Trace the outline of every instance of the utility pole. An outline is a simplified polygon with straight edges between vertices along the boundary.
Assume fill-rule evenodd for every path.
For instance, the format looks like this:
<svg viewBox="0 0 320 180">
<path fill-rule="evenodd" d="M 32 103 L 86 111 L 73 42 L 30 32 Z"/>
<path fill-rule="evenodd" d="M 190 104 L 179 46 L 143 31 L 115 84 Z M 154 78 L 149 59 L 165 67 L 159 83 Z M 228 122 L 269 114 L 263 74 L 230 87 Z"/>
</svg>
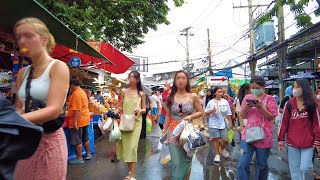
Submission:
<svg viewBox="0 0 320 180">
<path fill-rule="evenodd" d="M 254 38 L 253 23 L 253 19 L 252 4 L 252 0 L 248 0 L 249 12 L 249 23 L 250 39 L 250 56 L 252 57 L 254 54 Z M 256 73 L 256 66 L 257 62 L 255 59 L 254 61 L 250 61 L 249 64 L 251 72 L 251 77 L 253 77 Z"/>
<path fill-rule="evenodd" d="M 282 47 L 284 48 L 280 48 L 278 52 L 277 51 L 279 62 L 279 79 L 281 83 L 281 87 L 279 88 L 280 94 L 280 98 L 283 98 L 285 94 L 285 88 L 286 84 L 283 80 L 286 75 L 286 63 L 285 65 L 286 60 L 286 56 L 287 46 Z M 277 15 L 278 21 L 278 44 L 280 44 L 285 41 L 285 37 L 284 20 L 284 15 L 283 6 L 282 4 L 279 8 Z"/>
<path fill-rule="evenodd" d="M 190 74 L 190 67 L 191 61 L 190 63 L 189 48 L 189 36 L 193 36 L 194 34 L 189 33 L 189 30 L 193 27 L 188 27 L 181 31 L 182 33 L 180 35 L 186 36 L 186 54 L 187 68 L 187 72 L 189 76 Z"/>
<path fill-rule="evenodd" d="M 248 6 L 235 6 L 232 8 L 249 8 L 249 24 L 250 42 L 250 57 L 253 57 L 254 53 L 254 37 L 253 20 L 253 12 L 252 8 L 254 7 L 259 8 L 257 7 L 268 6 L 270 5 L 252 5 L 252 0 L 248 0 Z M 251 72 L 251 77 L 255 75 L 256 73 L 256 68 L 257 62 L 255 59 L 254 61 L 250 61 L 249 64 Z"/>
<path fill-rule="evenodd" d="M 209 74 L 210 72 L 209 76 L 212 76 L 213 72 L 212 74 L 212 54 L 211 47 L 210 43 L 211 45 L 210 40 L 210 31 L 211 30 L 207 29 L 208 43 L 208 56 L 209 70 Z"/>
</svg>

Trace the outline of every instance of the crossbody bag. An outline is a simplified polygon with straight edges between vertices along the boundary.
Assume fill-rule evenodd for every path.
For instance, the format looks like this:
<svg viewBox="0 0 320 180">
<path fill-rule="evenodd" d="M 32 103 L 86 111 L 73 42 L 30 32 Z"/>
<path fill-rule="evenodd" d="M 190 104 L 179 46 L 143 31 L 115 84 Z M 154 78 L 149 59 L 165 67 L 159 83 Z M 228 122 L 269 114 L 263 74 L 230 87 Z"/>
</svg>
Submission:
<svg viewBox="0 0 320 180">
<path fill-rule="evenodd" d="M 246 128 L 246 142 L 248 143 L 252 143 L 261 141 L 265 139 L 264 126 L 265 125 L 264 122 L 265 117 L 262 114 L 262 121 L 261 126 L 255 126 L 250 128 Z M 265 103 L 264 102 L 265 106 L 266 106 L 268 99 L 268 97 L 267 96 Z"/>
</svg>

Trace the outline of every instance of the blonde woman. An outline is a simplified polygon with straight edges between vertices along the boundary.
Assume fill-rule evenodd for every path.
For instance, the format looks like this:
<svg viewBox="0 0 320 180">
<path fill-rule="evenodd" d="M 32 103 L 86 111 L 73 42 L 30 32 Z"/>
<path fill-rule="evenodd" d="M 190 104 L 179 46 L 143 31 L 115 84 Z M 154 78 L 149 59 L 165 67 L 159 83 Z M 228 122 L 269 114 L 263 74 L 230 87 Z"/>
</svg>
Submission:
<svg viewBox="0 0 320 180">
<path fill-rule="evenodd" d="M 35 179 L 40 180 L 44 179 L 61 180 L 66 178 L 67 170 L 67 156 L 68 152 L 65 135 L 61 127 L 53 128 L 63 108 L 69 86 L 69 70 L 66 64 L 58 60 L 53 59 L 49 55 L 55 46 L 55 42 L 53 37 L 44 23 L 38 19 L 34 18 L 24 18 L 16 23 L 14 30 L 17 42 L 21 50 L 28 57 L 32 59 L 32 65 L 21 69 L 18 74 L 17 87 L 18 91 L 17 110 L 22 113 L 23 117 L 33 123 L 44 127 L 44 134 L 36 152 L 31 158 L 25 160 L 19 161 L 17 165 L 14 179 L 18 180 L 23 179 Z M 30 105 L 25 103 L 30 97 L 34 100 L 44 103 L 45 107 L 38 110 L 30 111 Z M 30 92 L 28 96 L 28 91 Z"/>
</svg>

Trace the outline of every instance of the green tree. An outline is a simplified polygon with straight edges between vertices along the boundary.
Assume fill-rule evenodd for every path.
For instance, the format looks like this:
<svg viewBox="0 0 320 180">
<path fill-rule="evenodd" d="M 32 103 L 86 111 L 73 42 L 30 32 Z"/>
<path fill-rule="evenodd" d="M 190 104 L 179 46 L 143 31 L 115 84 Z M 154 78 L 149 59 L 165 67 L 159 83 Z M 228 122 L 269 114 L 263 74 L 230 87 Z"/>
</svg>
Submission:
<svg viewBox="0 0 320 180">
<path fill-rule="evenodd" d="M 294 17 L 297 23 L 296 26 L 299 28 L 306 28 L 312 26 L 313 24 L 311 21 L 310 13 L 308 13 L 305 11 L 305 7 L 307 7 L 310 1 L 311 0 L 301 0 L 297 1 L 293 0 L 275 0 L 274 3 L 275 3 L 272 9 L 271 9 L 264 15 L 258 20 L 258 24 L 262 24 L 263 22 L 271 20 L 273 16 L 274 17 L 277 16 L 277 13 L 280 6 L 288 5 L 289 6 L 291 11 L 294 15 Z M 319 8 L 313 12 L 316 16 L 319 16 L 320 14 L 320 10 Z"/>
<path fill-rule="evenodd" d="M 157 30 L 157 25 L 162 24 L 170 24 L 166 16 L 170 10 L 166 0 L 83 0 L 79 1 L 73 0 L 38 0 L 40 3 L 69 27 L 86 40 L 104 41 L 108 41 L 121 50 L 130 51 L 138 45 L 143 43 L 143 37 L 150 29 Z M 173 0 L 176 7 L 180 7 L 184 4 L 184 0 Z"/>
</svg>

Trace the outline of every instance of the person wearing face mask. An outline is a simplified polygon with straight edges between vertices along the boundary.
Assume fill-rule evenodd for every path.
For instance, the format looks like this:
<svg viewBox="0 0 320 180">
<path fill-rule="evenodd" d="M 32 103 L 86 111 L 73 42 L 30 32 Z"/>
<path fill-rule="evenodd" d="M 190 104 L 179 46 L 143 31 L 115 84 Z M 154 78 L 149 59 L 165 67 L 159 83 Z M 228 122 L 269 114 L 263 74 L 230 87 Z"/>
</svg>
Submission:
<svg viewBox="0 0 320 180">
<path fill-rule="evenodd" d="M 270 154 L 270 150 L 273 145 L 273 122 L 274 118 L 278 115 L 278 109 L 275 98 L 263 92 L 266 84 L 265 80 L 260 76 L 255 76 L 250 80 L 251 92 L 252 94 L 247 95 L 242 102 L 242 106 L 240 114 L 242 118 L 247 119 L 247 123 L 242 132 L 242 136 L 240 144 L 240 157 L 238 163 L 238 179 L 243 180 L 250 179 L 250 167 L 252 159 L 253 154 L 256 153 L 256 167 L 255 180 L 264 180 L 268 179 L 268 159 Z M 251 130 L 255 128 L 261 128 L 264 133 L 264 138 L 257 139 L 255 142 L 247 141 L 247 135 L 251 137 L 253 136 Z"/>
<path fill-rule="evenodd" d="M 285 96 L 282 100 L 280 104 L 279 111 L 279 113 L 283 113 L 283 110 L 286 103 L 293 97 L 292 92 L 292 88 L 293 90 L 292 86 L 288 86 L 285 91 Z"/>
<path fill-rule="evenodd" d="M 313 151 L 313 146 L 316 146 L 317 151 L 320 152 L 320 134 L 319 123 L 320 119 L 318 102 L 313 93 L 308 80 L 304 79 L 299 79 L 295 81 L 293 88 L 293 98 L 289 101 L 287 103 L 285 107 L 283 117 L 280 126 L 278 137 L 278 148 L 281 153 L 284 149 L 285 143 L 285 136 L 288 147 L 288 158 L 291 177 L 294 180 L 313 179 L 313 162 L 312 162 L 314 150 Z"/>
</svg>

